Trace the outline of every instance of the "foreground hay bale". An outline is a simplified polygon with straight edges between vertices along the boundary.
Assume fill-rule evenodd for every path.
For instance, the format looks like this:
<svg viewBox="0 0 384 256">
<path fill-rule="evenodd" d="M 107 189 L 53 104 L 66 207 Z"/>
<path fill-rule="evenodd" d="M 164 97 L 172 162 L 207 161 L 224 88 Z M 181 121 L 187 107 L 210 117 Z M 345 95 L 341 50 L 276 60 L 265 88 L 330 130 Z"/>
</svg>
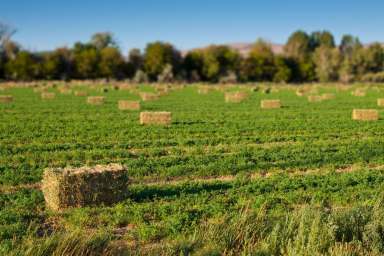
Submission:
<svg viewBox="0 0 384 256">
<path fill-rule="evenodd" d="M 310 102 L 321 102 L 323 99 L 323 97 L 319 95 L 311 95 L 307 97 L 309 103 Z"/>
<path fill-rule="evenodd" d="M 140 115 L 140 124 L 151 125 L 170 125 L 172 120 L 171 116 L 171 112 L 141 112 Z"/>
<path fill-rule="evenodd" d="M 85 91 L 75 91 L 74 94 L 75 96 L 79 96 L 82 97 L 87 96 L 87 92 Z"/>
<path fill-rule="evenodd" d="M 102 105 L 104 103 L 105 97 L 101 96 L 91 96 L 87 98 L 87 103 L 93 105 Z"/>
<path fill-rule="evenodd" d="M 119 100 L 118 103 L 118 108 L 121 110 L 139 110 L 140 108 L 140 102 L 138 101 Z"/>
<path fill-rule="evenodd" d="M 122 165 L 116 164 L 111 164 L 107 165 L 98 165 L 94 167 L 70 168 L 51 168 L 45 169 L 42 182 L 42 189 L 46 203 L 48 208 L 56 211 L 71 207 L 79 207 L 102 204 L 109 204 L 117 202 L 124 198 L 127 187 L 128 178 L 126 169 Z"/>
<path fill-rule="evenodd" d="M 141 94 L 140 92 L 140 96 L 143 101 L 149 101 L 158 100 L 159 98 L 160 97 L 156 94 L 152 93 L 146 93 L 142 92 Z"/>
<path fill-rule="evenodd" d="M 46 99 L 50 100 L 48 99 L 54 99 L 55 97 L 55 93 L 46 92 L 42 92 L 44 93 L 41 93 L 41 99 L 48 100 Z"/>
<path fill-rule="evenodd" d="M 377 105 L 381 107 L 384 107 L 384 98 L 379 98 L 381 99 L 377 99 Z"/>
<path fill-rule="evenodd" d="M 281 108 L 281 101 L 279 100 L 262 100 L 261 103 L 261 108 L 264 109 L 272 109 Z"/>
<path fill-rule="evenodd" d="M 13 96 L 9 95 L 0 95 L 0 103 L 9 103 L 13 101 Z"/>
<path fill-rule="evenodd" d="M 373 109 L 354 109 L 352 115 L 352 119 L 355 120 L 363 120 L 367 121 L 378 120 L 379 118 L 379 114 L 377 110 Z"/>
<path fill-rule="evenodd" d="M 247 98 L 248 96 L 249 95 L 245 92 L 229 92 L 225 93 L 225 102 L 230 103 L 237 103 L 241 102 Z"/>
</svg>

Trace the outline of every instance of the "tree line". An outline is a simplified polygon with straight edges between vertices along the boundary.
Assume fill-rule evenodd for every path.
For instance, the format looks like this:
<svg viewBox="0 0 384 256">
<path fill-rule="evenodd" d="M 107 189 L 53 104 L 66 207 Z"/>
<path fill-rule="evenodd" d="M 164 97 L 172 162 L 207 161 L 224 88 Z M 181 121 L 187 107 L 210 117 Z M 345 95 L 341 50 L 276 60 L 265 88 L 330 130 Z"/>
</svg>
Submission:
<svg viewBox="0 0 384 256">
<path fill-rule="evenodd" d="M 0 80 L 20 80 L 24 81 L 41 79 L 48 80 L 93 79 L 129 79 L 135 82 L 168 82 L 181 81 L 196 82 L 200 81 L 211 82 L 253 82 L 264 81 L 289 83 L 314 82 L 328 82 L 339 81 L 347 83 L 357 81 L 384 82 L 384 49 L 380 43 L 374 43 L 367 46 L 363 45 L 358 38 L 350 35 L 344 35 L 339 45 L 336 45 L 334 37 L 329 31 L 317 31 L 309 34 L 300 30 L 291 34 L 284 46 L 282 53 L 276 54 L 273 50 L 271 44 L 261 39 L 255 42 L 246 57 L 242 55 L 236 50 L 226 45 L 212 45 L 206 48 L 193 50 L 183 54 L 170 43 L 157 41 L 148 43 L 143 53 L 138 49 L 131 49 L 127 56 L 123 55 L 110 32 L 95 33 L 87 43 L 77 42 L 70 48 L 58 48 L 52 51 L 42 52 L 32 52 L 22 48 L 19 44 L 11 39 L 15 31 L 0 23 Z"/>
</svg>

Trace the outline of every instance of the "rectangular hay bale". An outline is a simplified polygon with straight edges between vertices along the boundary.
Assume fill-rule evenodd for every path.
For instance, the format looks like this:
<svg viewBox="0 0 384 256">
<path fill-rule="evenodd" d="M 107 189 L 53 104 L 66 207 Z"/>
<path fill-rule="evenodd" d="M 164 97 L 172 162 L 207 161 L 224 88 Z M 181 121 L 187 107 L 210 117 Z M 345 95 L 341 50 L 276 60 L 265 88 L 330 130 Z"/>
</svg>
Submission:
<svg viewBox="0 0 384 256">
<path fill-rule="evenodd" d="M 141 94 L 140 92 L 140 96 L 143 101 L 149 101 L 158 100 L 159 98 L 159 96 L 157 94 L 153 93 L 146 93 L 142 92 Z"/>
<path fill-rule="evenodd" d="M 97 105 L 102 105 L 104 102 L 105 97 L 101 96 L 90 96 L 87 98 L 87 102 L 88 104 Z"/>
<path fill-rule="evenodd" d="M 75 96 L 79 96 L 82 97 L 87 96 L 87 92 L 85 91 L 75 91 L 74 94 Z"/>
<path fill-rule="evenodd" d="M 110 164 L 108 165 L 99 165 L 92 167 L 70 168 L 45 168 L 42 183 L 42 190 L 46 203 L 47 208 L 55 211 L 59 211 L 67 208 L 76 207 L 80 207 L 103 204 L 110 204 L 115 203 L 125 198 L 128 180 L 127 170 L 121 164 Z"/>
<path fill-rule="evenodd" d="M 307 97 L 309 103 L 310 102 L 321 102 L 323 99 L 323 97 L 319 95 L 311 95 Z"/>
<path fill-rule="evenodd" d="M 262 100 L 261 103 L 261 108 L 264 109 L 272 109 L 281 108 L 281 101 L 279 100 Z"/>
<path fill-rule="evenodd" d="M 140 124 L 157 125 L 170 125 L 172 120 L 171 116 L 171 112 L 141 112 L 140 115 Z"/>
<path fill-rule="evenodd" d="M 225 93 L 225 102 L 230 103 L 237 103 L 241 102 L 247 98 L 248 96 L 249 95 L 245 92 L 229 92 Z"/>
<path fill-rule="evenodd" d="M 140 108 L 140 102 L 138 101 L 119 100 L 118 103 L 118 108 L 121 110 L 139 110 Z"/>
<path fill-rule="evenodd" d="M 9 103 L 13 101 L 13 96 L 9 95 L 0 95 L 0 103 Z"/>
<path fill-rule="evenodd" d="M 377 110 L 373 109 L 353 109 L 352 115 L 352 119 L 355 120 L 362 120 L 369 121 L 378 120 L 379 118 L 379 114 Z"/>
<path fill-rule="evenodd" d="M 377 105 L 381 107 L 384 107 L 384 98 L 381 98 L 377 99 Z"/>
<path fill-rule="evenodd" d="M 41 94 L 41 99 L 54 99 L 55 97 L 55 93 L 48 92 L 44 92 L 42 93 Z"/>
<path fill-rule="evenodd" d="M 321 95 L 322 99 L 325 100 L 330 100 L 335 98 L 335 95 L 331 93 L 325 93 Z"/>
</svg>

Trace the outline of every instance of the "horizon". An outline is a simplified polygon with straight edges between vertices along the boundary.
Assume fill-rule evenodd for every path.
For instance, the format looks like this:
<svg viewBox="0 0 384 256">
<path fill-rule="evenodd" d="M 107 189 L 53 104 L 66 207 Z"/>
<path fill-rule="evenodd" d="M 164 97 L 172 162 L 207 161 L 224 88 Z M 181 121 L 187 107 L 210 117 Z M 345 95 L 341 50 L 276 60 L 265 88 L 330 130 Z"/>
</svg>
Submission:
<svg viewBox="0 0 384 256">
<path fill-rule="evenodd" d="M 349 34 L 359 37 L 364 44 L 384 41 L 384 36 L 380 31 L 384 24 L 380 17 L 380 7 L 384 7 L 384 3 L 374 0 L 365 1 L 365 3 L 341 0 L 336 3 L 328 0 L 317 3 L 308 3 L 298 0 L 287 2 L 273 0 L 267 3 L 255 3 L 249 0 L 229 1 L 223 1 L 213 0 L 208 3 L 198 0 L 191 3 L 183 1 L 167 0 L 160 3 L 153 0 L 128 3 L 121 0 L 116 0 L 111 3 L 103 0 L 77 3 L 73 0 L 69 0 L 65 3 L 47 3 L 41 0 L 32 2 L 24 0 L 18 0 L 4 3 L 0 15 L 0 20 L 14 27 L 17 31 L 13 38 L 16 42 L 20 43 L 23 48 L 34 51 L 47 51 L 62 47 L 72 47 L 75 42 L 87 42 L 94 33 L 108 31 L 112 33 L 124 54 L 130 49 L 135 48 L 144 49 L 147 43 L 155 41 L 163 41 L 171 43 L 178 49 L 183 51 L 215 44 L 251 43 L 262 38 L 274 44 L 285 44 L 290 34 L 297 30 L 303 30 L 309 33 L 313 31 L 328 30 L 335 36 L 337 45 L 342 35 Z"/>
</svg>

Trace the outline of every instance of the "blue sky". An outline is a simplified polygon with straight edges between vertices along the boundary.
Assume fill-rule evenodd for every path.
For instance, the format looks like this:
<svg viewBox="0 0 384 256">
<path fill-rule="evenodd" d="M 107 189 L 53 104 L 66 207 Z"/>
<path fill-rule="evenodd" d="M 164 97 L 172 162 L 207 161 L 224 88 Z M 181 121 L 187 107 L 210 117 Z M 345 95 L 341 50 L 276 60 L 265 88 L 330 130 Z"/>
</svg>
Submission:
<svg viewBox="0 0 384 256">
<path fill-rule="evenodd" d="M 13 25 L 18 31 L 14 39 L 30 50 L 49 50 L 61 46 L 70 46 L 77 41 L 87 41 L 93 33 L 100 31 L 109 31 L 113 32 L 122 50 L 127 52 L 131 47 L 144 48 L 147 42 L 158 40 L 171 42 L 178 48 L 183 50 L 206 45 L 211 43 L 252 42 L 261 37 L 272 42 L 283 43 L 292 32 L 298 29 L 309 31 L 326 29 L 331 31 L 338 41 L 343 33 L 350 33 L 359 37 L 363 42 L 384 41 L 384 1 L 380 0 L 233 0 L 123 0 L 44 0 L 0 0 L 0 21 Z"/>
</svg>

